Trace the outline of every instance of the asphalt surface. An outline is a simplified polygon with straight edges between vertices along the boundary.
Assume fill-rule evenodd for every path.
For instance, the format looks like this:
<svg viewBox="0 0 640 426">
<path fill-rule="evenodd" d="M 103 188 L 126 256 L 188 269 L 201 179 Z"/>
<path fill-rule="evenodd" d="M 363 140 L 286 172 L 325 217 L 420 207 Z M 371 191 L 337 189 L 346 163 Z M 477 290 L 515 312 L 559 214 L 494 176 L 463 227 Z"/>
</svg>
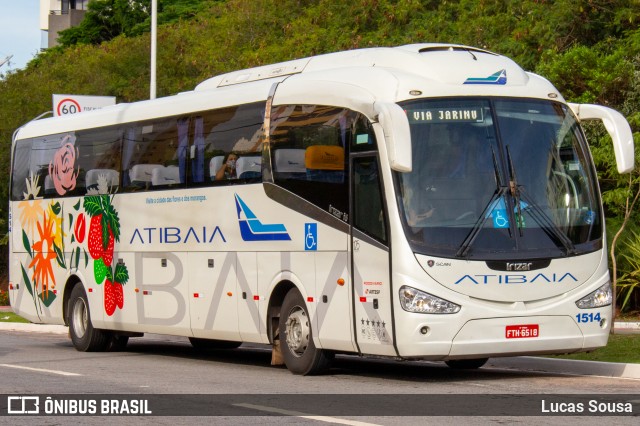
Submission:
<svg viewBox="0 0 640 426">
<path fill-rule="evenodd" d="M 493 358 L 488 362 L 487 367 L 509 368 L 523 370 L 553 373 L 592 376 L 617 377 L 631 379 L 640 379 L 640 364 L 630 363 L 613 363 L 590 361 L 545 358 L 521 356 L 522 357 Z M 68 334 L 68 327 L 59 325 L 50 325 L 26 323 L 0 322 L 0 331 L 31 332 L 57 334 Z M 614 327 L 616 334 L 640 334 L 640 322 L 615 322 Z M 9 306 L 2 306 L 0 310 L 0 318 L 3 312 L 13 312 Z"/>
</svg>

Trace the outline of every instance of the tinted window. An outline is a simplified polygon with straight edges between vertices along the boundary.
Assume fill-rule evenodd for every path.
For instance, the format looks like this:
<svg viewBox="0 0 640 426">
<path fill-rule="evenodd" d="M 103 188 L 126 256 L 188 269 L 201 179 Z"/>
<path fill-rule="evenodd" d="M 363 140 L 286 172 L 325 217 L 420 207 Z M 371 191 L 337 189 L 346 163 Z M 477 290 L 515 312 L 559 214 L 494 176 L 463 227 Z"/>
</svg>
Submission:
<svg viewBox="0 0 640 426">
<path fill-rule="evenodd" d="M 194 142 L 197 152 L 202 154 L 207 182 L 228 183 L 234 183 L 250 181 L 256 181 L 261 179 L 261 154 L 263 138 L 264 103 L 255 103 L 208 112 L 197 118 L 194 128 Z"/>
<path fill-rule="evenodd" d="M 17 142 L 14 150 L 12 183 L 11 200 L 20 200 L 38 197 L 42 195 L 41 188 L 41 182 L 37 182 L 37 185 L 32 185 L 30 179 L 34 171 L 30 169 L 30 157 L 32 146 L 31 140 L 23 140 Z"/>
<path fill-rule="evenodd" d="M 376 157 L 372 157 L 354 158 L 353 167 L 353 184 L 354 188 L 353 221 L 355 227 L 376 239 L 382 242 L 386 242 L 386 224 L 384 210 L 382 200 L 381 184 Z"/>
<path fill-rule="evenodd" d="M 271 161 L 275 183 L 282 186 L 342 219 L 347 220 L 348 202 L 348 169 L 347 164 L 349 147 L 355 145 L 359 137 L 362 145 L 374 146 L 375 142 L 372 135 L 363 130 L 365 119 L 357 113 L 346 109 L 328 106 L 304 105 L 275 106 L 272 116 L 270 139 L 271 145 Z"/>
<path fill-rule="evenodd" d="M 595 177 L 585 141 L 578 125 L 566 106 L 555 102 L 523 99 L 467 99 L 418 100 L 403 103 L 411 126 L 413 169 L 410 173 L 395 173 L 402 218 L 408 238 L 416 252 L 452 257 L 472 257 L 490 260 L 508 251 L 512 257 L 530 258 L 555 256 L 572 252 L 590 252 L 600 247 L 602 232 L 600 204 Z"/>
<path fill-rule="evenodd" d="M 229 154 L 233 153 L 238 174 L 234 168 L 233 179 L 223 179 L 218 183 L 239 183 L 256 182 L 261 180 L 264 103 L 255 103 L 186 115 L 46 136 L 17 141 L 14 155 L 12 199 L 20 200 L 26 196 L 37 197 L 52 197 L 176 188 L 191 186 L 211 185 Z"/>
</svg>

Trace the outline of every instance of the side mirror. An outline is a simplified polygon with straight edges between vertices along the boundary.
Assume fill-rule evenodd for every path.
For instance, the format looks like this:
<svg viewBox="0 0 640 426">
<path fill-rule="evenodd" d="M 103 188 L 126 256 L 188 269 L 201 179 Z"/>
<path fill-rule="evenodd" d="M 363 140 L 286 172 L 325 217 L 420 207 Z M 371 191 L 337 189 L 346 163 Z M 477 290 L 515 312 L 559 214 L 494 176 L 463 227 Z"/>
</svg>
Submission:
<svg viewBox="0 0 640 426">
<path fill-rule="evenodd" d="M 411 172 L 412 168 L 412 155 L 410 126 L 405 112 L 399 105 L 392 103 L 380 103 L 376 102 L 373 107 L 378 115 L 378 120 L 383 129 L 390 166 L 393 170 L 401 172 Z"/>
<path fill-rule="evenodd" d="M 619 173 L 627 173 L 633 171 L 635 159 L 634 152 L 634 143 L 631 129 L 625 117 L 617 111 L 610 108 L 598 105 L 569 103 L 569 106 L 580 121 L 591 120 L 601 120 L 613 141 L 614 151 L 616 159 L 617 167 Z"/>
</svg>

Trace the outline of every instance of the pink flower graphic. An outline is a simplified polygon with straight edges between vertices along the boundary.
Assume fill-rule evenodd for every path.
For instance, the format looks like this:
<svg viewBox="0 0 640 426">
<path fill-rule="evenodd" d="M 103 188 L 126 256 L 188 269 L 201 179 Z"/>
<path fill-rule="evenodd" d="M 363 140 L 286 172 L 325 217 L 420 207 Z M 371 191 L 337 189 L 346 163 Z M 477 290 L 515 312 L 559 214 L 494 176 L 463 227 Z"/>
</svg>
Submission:
<svg viewBox="0 0 640 426">
<path fill-rule="evenodd" d="M 62 140 L 63 146 L 56 152 L 52 161 L 49 165 L 49 174 L 54 184 L 55 189 L 59 195 L 64 195 L 66 192 L 74 189 L 76 185 L 76 180 L 78 176 L 78 169 L 74 169 L 77 152 L 75 147 L 67 141 L 71 138 L 67 136 Z"/>
</svg>

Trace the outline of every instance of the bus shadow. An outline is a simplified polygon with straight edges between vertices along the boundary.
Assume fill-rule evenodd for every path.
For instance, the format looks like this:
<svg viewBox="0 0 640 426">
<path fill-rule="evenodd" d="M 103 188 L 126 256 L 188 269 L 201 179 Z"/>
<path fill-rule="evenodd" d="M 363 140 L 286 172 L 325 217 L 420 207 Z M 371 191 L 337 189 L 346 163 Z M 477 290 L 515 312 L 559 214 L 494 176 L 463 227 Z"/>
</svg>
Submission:
<svg viewBox="0 0 640 426">
<path fill-rule="evenodd" d="M 473 380 L 488 380 L 535 377 L 557 377 L 562 375 L 546 372 L 496 368 L 489 366 L 473 370 L 458 370 L 450 368 L 443 362 L 415 361 L 407 361 L 376 358 L 365 358 L 354 355 L 337 355 L 330 369 L 321 376 L 357 376 L 384 379 L 389 379 L 420 383 L 429 382 L 453 382 Z M 171 357 L 256 367 L 260 368 L 279 369 L 288 374 L 284 366 L 271 366 L 271 351 L 268 345 L 244 344 L 236 349 L 195 349 L 185 337 L 184 341 L 170 341 L 166 342 L 146 341 L 142 339 L 131 339 L 124 352 L 131 354 L 139 354 Z"/>
</svg>

